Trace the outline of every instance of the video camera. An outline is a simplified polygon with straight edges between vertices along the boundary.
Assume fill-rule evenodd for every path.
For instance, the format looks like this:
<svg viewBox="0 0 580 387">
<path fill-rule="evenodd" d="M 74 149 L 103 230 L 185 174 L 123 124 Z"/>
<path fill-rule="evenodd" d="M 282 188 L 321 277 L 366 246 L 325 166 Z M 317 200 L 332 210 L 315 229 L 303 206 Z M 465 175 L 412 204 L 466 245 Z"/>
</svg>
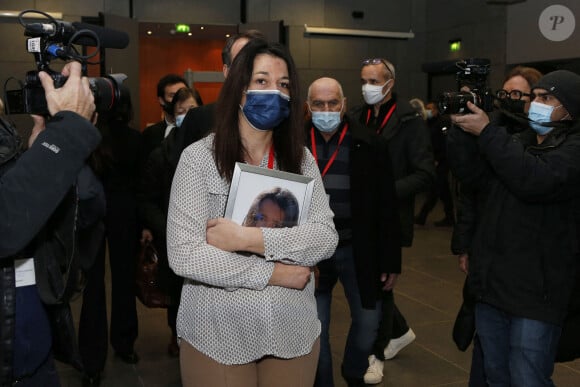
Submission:
<svg viewBox="0 0 580 387">
<path fill-rule="evenodd" d="M 471 58 L 457 62 L 456 67 L 460 68 L 456 75 L 458 88 L 467 87 L 470 91 L 444 92 L 438 97 L 438 106 L 440 114 L 465 114 L 471 112 L 467 107 L 467 102 L 471 102 L 486 112 L 492 111 L 494 97 L 487 85 L 487 76 L 490 70 L 490 63 L 489 59 Z"/>
<path fill-rule="evenodd" d="M 60 73 L 49 68 L 50 61 L 54 59 L 71 60 L 77 60 L 83 65 L 83 73 L 86 73 L 86 64 L 93 64 L 87 60 L 98 54 L 101 47 L 112 48 L 124 48 L 128 45 L 129 39 L 126 33 L 84 23 L 72 23 L 56 20 L 46 13 L 35 10 L 24 10 L 19 15 L 19 22 L 25 29 L 25 36 L 30 36 L 27 40 L 27 51 L 33 54 L 38 69 L 27 72 L 24 84 L 20 83 L 20 89 L 6 90 L 6 85 L 11 78 L 4 83 L 5 109 L 6 114 L 32 114 L 47 115 L 48 111 L 44 90 L 38 76 L 39 71 L 44 71 L 52 77 L 55 88 L 63 87 L 67 79 Z M 122 86 L 123 81 L 128 77 L 124 74 L 110 74 L 104 77 L 88 78 L 91 90 L 94 96 L 97 112 L 113 111 L 129 102 L 129 94 L 127 88 Z M 47 23 L 24 23 L 23 19 L 25 15 L 31 13 L 40 14 L 47 18 Z M 82 55 L 74 45 L 89 46 L 95 46 L 94 53 L 87 55 Z"/>
</svg>

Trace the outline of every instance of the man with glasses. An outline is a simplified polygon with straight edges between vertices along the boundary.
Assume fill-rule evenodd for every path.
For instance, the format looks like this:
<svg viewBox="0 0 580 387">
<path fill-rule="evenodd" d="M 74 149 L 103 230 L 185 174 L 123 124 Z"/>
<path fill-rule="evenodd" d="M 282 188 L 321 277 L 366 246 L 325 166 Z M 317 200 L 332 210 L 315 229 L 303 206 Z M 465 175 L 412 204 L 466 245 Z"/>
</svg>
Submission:
<svg viewBox="0 0 580 387">
<path fill-rule="evenodd" d="M 352 118 L 365 126 L 372 132 L 378 134 L 387 140 L 395 181 L 401 229 L 401 246 L 407 247 L 412 246 L 414 221 L 415 195 L 421 192 L 428 192 L 435 180 L 435 168 L 429 132 L 424 121 L 404 98 L 400 98 L 393 92 L 396 81 L 395 67 L 384 58 L 375 58 L 362 61 L 361 73 L 362 93 L 365 103 L 351 109 L 350 114 Z M 369 368 L 364 378 L 367 383 L 379 383 L 383 377 L 383 360 L 395 357 L 399 351 L 415 339 L 415 334 L 408 326 L 403 316 L 395 305 L 392 291 L 384 292 L 382 321 L 372 354 L 369 358 Z"/>
<path fill-rule="evenodd" d="M 501 109 L 505 112 L 516 114 L 527 114 L 532 99 L 531 90 L 532 86 L 538 82 L 542 75 L 539 71 L 531 67 L 517 66 L 510 71 L 506 77 L 502 88 L 496 94 Z"/>
<path fill-rule="evenodd" d="M 531 89 L 541 78 L 542 74 L 534 68 L 522 66 L 515 66 L 506 76 L 501 89 L 497 91 L 496 96 L 500 109 L 490 114 L 490 118 L 496 125 L 504 127 L 508 134 L 513 134 L 529 128 L 527 116 L 531 101 Z M 453 230 L 451 249 L 458 257 L 459 269 L 467 275 L 469 271 L 469 252 L 472 247 L 472 242 L 477 225 L 481 218 L 477 208 L 482 205 L 478 201 L 476 192 L 472 191 L 469 186 L 460 185 L 457 203 L 457 222 Z M 477 333 L 473 338 L 472 360 L 470 372 L 469 386 L 479 386 L 486 385 L 483 363 L 483 354 Z M 477 142 L 472 141 L 469 145 L 471 150 L 475 154 L 479 153 Z M 465 299 L 463 304 L 472 310 L 475 301 L 471 299 Z M 464 294 L 469 294 L 469 282 L 466 281 Z"/>
<path fill-rule="evenodd" d="M 342 374 L 349 386 L 364 386 L 363 378 L 381 317 L 381 293 L 392 290 L 401 267 L 400 229 L 397 211 L 397 202 L 388 148 L 386 140 L 366 129 L 346 115 L 346 99 L 339 83 L 333 78 L 320 78 L 312 83 L 308 90 L 307 105 L 310 119 L 306 125 L 307 143 L 319 167 L 331 207 L 335 215 L 334 222 L 339 235 L 339 245 L 333 257 L 318 264 L 316 296 L 318 313 L 322 325 L 320 354 L 315 386 L 334 387 L 332 360 L 329 337 L 331 299 L 334 286 L 340 280 L 349 304 L 352 318 L 342 364 Z"/>
<path fill-rule="evenodd" d="M 468 283 L 475 300 L 475 326 L 481 343 L 486 380 L 489 385 L 535 386 L 553 386 L 552 377 L 556 350 L 578 268 L 576 218 L 575 209 L 580 187 L 580 76 L 567 70 L 558 70 L 543 76 L 530 91 L 532 101 L 528 113 L 529 127 L 514 134 L 491 120 L 486 113 L 471 103 L 467 105 L 472 114 L 450 116 L 454 124 L 449 133 L 448 144 L 451 168 L 457 179 L 477 197 L 477 224 L 469 244 L 469 270 Z"/>
</svg>

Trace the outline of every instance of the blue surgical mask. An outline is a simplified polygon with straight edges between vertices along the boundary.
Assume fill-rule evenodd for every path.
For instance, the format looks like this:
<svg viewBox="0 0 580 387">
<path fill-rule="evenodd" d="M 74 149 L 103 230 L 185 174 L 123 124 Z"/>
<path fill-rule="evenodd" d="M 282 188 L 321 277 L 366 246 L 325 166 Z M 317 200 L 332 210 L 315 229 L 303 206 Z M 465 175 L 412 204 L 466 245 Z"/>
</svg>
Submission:
<svg viewBox="0 0 580 387">
<path fill-rule="evenodd" d="M 246 90 L 246 101 L 244 105 L 241 109 L 244 116 L 253 128 L 263 131 L 271 130 L 277 126 L 285 119 L 289 116 L 290 111 L 289 106 L 290 97 L 278 90 Z"/>
<path fill-rule="evenodd" d="M 313 124 L 316 128 L 322 132 L 326 133 L 330 133 L 334 131 L 339 125 L 341 121 L 341 112 L 332 112 L 324 111 L 322 112 L 312 112 L 312 120 Z"/>
<path fill-rule="evenodd" d="M 180 114 L 182 115 L 177 115 L 175 118 L 175 124 L 178 128 L 179 127 L 181 126 L 186 115 L 187 114 Z"/>
<path fill-rule="evenodd" d="M 555 108 L 556 107 L 552 106 L 532 101 L 528 113 L 529 123 L 533 130 L 537 132 L 537 134 L 541 135 L 545 135 L 551 131 L 553 127 L 544 126 L 542 123 L 547 123 L 551 122 L 551 117 L 552 113 Z"/>
</svg>

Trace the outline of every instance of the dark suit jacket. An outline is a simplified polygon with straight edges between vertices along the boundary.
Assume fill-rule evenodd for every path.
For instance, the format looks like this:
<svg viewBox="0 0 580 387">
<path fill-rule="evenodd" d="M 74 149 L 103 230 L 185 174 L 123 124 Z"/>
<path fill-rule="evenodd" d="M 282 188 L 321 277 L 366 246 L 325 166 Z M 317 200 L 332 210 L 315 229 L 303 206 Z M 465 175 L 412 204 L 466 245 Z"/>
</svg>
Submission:
<svg viewBox="0 0 580 387">
<path fill-rule="evenodd" d="M 397 192 L 402 237 L 401 242 L 404 247 L 411 246 L 414 232 L 414 217 L 415 195 L 421 192 L 428 192 L 435 180 L 435 166 L 429 132 L 422 118 L 414 111 L 406 100 L 398 99 L 394 95 L 397 105 L 393 115 L 388 121 L 381 134 L 388 142 Z M 373 107 L 363 104 L 352 108 L 349 113 L 353 119 L 364 125 L 366 120 L 367 111 Z M 386 116 L 389 104 L 383 104 L 379 116 L 379 123 Z M 377 127 L 369 127 L 373 133 Z"/>
<path fill-rule="evenodd" d="M 212 103 L 189 110 L 186 115 L 181 126 L 181 127 L 175 129 L 174 147 L 172 147 L 171 152 L 168 156 L 169 161 L 172 165 L 176 166 L 182 151 L 188 146 L 193 143 L 204 137 L 212 130 L 215 119 L 215 103 Z"/>
<path fill-rule="evenodd" d="M 167 127 L 167 123 L 163 120 L 156 123 L 145 128 L 142 133 L 142 137 L 144 145 L 144 154 L 149 155 L 155 148 L 159 146 L 164 139 L 165 131 Z"/>
</svg>

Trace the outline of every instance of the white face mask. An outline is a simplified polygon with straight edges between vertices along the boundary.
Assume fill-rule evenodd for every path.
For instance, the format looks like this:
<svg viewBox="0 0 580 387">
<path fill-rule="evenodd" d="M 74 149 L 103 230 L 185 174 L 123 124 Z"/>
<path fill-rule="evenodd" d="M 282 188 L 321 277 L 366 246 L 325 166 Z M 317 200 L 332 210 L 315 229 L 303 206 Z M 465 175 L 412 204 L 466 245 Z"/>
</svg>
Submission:
<svg viewBox="0 0 580 387">
<path fill-rule="evenodd" d="M 384 83 L 386 84 L 381 85 L 377 85 L 365 84 L 362 87 L 362 91 L 363 97 L 366 103 L 370 105 L 376 104 L 383 100 L 384 97 L 390 92 L 391 88 L 388 88 L 384 94 L 382 92 L 382 88 L 386 86 L 392 79 L 390 79 Z"/>
</svg>

